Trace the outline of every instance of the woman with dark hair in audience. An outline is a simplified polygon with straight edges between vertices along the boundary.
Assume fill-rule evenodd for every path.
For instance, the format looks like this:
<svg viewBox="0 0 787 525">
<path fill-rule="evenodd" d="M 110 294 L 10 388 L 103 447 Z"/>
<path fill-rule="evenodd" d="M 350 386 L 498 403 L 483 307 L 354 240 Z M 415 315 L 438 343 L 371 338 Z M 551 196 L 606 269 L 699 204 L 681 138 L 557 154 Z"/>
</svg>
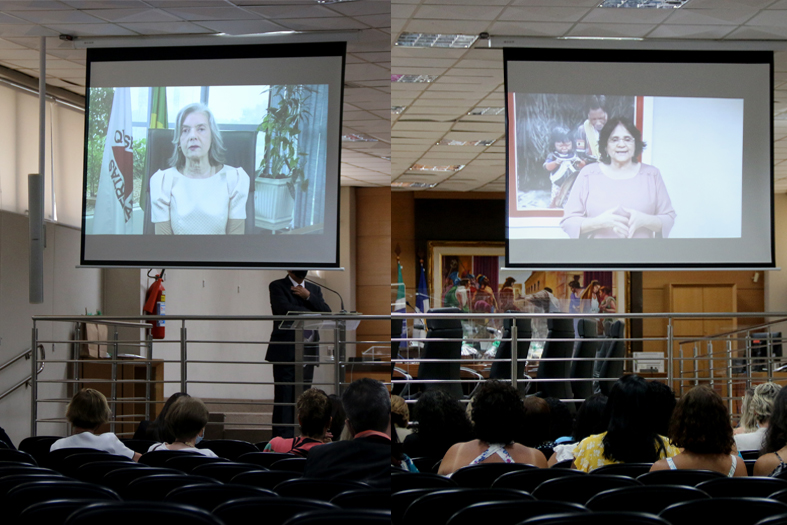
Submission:
<svg viewBox="0 0 787 525">
<path fill-rule="evenodd" d="M 209 449 L 199 449 L 195 446 L 202 440 L 209 415 L 208 409 L 200 399 L 189 396 L 181 396 L 173 403 L 166 416 L 165 421 L 167 431 L 175 438 L 170 442 L 165 442 L 154 444 L 147 451 L 152 452 L 159 450 L 181 450 L 200 454 L 210 457 L 217 457 L 215 453 Z"/>
<path fill-rule="evenodd" d="M 787 458 L 787 388 L 782 388 L 778 393 L 774 401 L 773 410 L 765 436 L 762 453 L 755 463 L 753 472 L 754 476 L 767 476 L 781 473 L 787 470 L 787 463 L 783 460 Z"/>
<path fill-rule="evenodd" d="M 601 393 L 597 393 L 588 397 L 582 404 L 577 412 L 574 422 L 572 434 L 572 443 L 558 444 L 553 449 L 554 453 L 549 459 L 548 463 L 550 467 L 561 461 L 570 460 L 574 460 L 573 451 L 577 443 L 590 436 L 595 434 L 599 434 L 605 431 L 608 425 L 608 415 L 605 411 L 608 397 Z"/>
<path fill-rule="evenodd" d="M 443 457 L 448 449 L 456 443 L 472 439 L 472 425 L 466 414 L 463 406 L 449 394 L 441 390 L 433 389 L 425 392 L 420 396 L 414 407 L 412 421 L 417 421 L 418 425 L 412 434 L 408 435 L 403 442 L 403 451 L 412 458 L 426 457 L 435 458 L 435 462 Z"/>
<path fill-rule="evenodd" d="M 551 409 L 549 404 L 545 399 L 535 396 L 524 397 L 523 404 L 525 411 L 524 422 L 521 426 L 520 433 L 515 436 L 515 441 L 529 447 L 536 448 L 549 440 L 549 434 L 551 415 Z"/>
<path fill-rule="evenodd" d="M 656 380 L 648 382 L 648 396 L 651 408 L 651 419 L 654 431 L 660 435 L 668 435 L 670 422 L 677 402 L 674 391 L 666 384 Z"/>
<path fill-rule="evenodd" d="M 507 382 L 490 381 L 481 385 L 473 400 L 472 417 L 476 439 L 468 442 L 454 444 L 448 451 L 441 462 L 438 474 L 449 475 L 464 466 L 485 463 L 523 463 L 543 467 L 547 466 L 546 458 L 540 451 L 514 442 L 515 437 L 524 423 L 525 409 L 518 391 Z"/>
<path fill-rule="evenodd" d="M 88 448 L 106 451 L 112 454 L 121 455 L 137 461 L 142 455 L 126 447 L 113 432 L 98 433 L 99 428 L 110 420 L 112 413 L 105 396 L 100 392 L 91 388 L 84 388 L 74 395 L 67 407 L 66 414 L 67 421 L 71 424 L 73 435 L 56 441 L 50 446 L 50 451 L 67 448 Z"/>
<path fill-rule="evenodd" d="M 328 397 L 332 406 L 330 432 L 332 441 L 338 441 L 341 439 L 341 435 L 345 426 L 346 414 L 345 412 L 339 396 L 335 394 L 330 394 Z"/>
<path fill-rule="evenodd" d="M 748 476 L 744 461 L 738 461 L 737 456 L 731 454 L 734 444 L 732 431 L 726 406 L 720 396 L 712 389 L 704 384 L 693 388 L 678 401 L 670 424 L 669 435 L 672 444 L 683 449 L 679 454 L 656 461 L 650 471 L 675 469 L 711 470 L 725 474 L 729 477 L 738 476 Z"/>
<path fill-rule="evenodd" d="M 640 376 L 634 374 L 621 377 L 612 387 L 605 411 L 609 418 L 607 431 L 584 439 L 576 447 L 574 451 L 575 460 L 573 466 L 582 471 L 588 472 L 605 465 L 617 463 L 654 463 L 659 459 L 674 456 L 679 453 L 679 449 L 671 445 L 667 438 L 656 433 L 653 429 L 648 398 L 648 382 Z"/>
<path fill-rule="evenodd" d="M 273 438 L 265 447 L 263 452 L 292 453 L 306 458 L 311 448 L 331 442 L 330 429 L 332 406 L 330 400 L 324 391 L 314 388 L 309 388 L 300 395 L 296 403 L 296 410 L 301 436 L 290 438 L 286 438 L 279 436 Z"/>
<path fill-rule="evenodd" d="M 175 438 L 169 434 L 166 428 L 165 422 L 165 418 L 172 405 L 178 398 L 189 395 L 181 392 L 176 392 L 167 400 L 155 420 L 151 421 L 141 421 L 132 439 L 139 439 L 150 440 L 160 442 L 172 442 Z"/>
</svg>

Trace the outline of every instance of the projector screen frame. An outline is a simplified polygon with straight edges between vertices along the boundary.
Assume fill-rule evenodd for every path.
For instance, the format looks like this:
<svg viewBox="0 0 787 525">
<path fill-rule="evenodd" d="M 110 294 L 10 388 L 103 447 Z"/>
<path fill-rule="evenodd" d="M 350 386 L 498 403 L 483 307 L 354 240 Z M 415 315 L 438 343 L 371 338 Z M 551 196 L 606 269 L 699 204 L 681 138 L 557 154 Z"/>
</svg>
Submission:
<svg viewBox="0 0 787 525">
<path fill-rule="evenodd" d="M 160 267 L 192 269 L 224 268 L 229 269 L 340 269 L 341 157 L 341 136 L 343 120 L 344 85 L 347 41 L 338 40 L 329 42 L 268 43 L 241 43 L 233 44 L 210 42 L 188 45 L 168 45 L 144 47 L 88 47 L 87 52 L 85 107 L 85 146 L 83 151 L 82 214 L 80 257 L 79 267 L 100 268 L 141 268 Z M 242 59 L 258 59 L 317 58 L 332 57 L 341 60 L 340 78 L 336 85 L 328 84 L 339 89 L 337 94 L 329 94 L 329 105 L 338 98 L 338 110 L 335 119 L 329 115 L 327 129 L 329 148 L 326 167 L 324 231 L 323 235 L 334 247 L 332 258 L 315 261 L 283 260 L 262 261 L 216 260 L 185 261 L 157 259 L 134 260 L 120 259 L 114 260 L 87 258 L 85 252 L 87 209 L 87 177 L 91 74 L 92 64 L 100 62 L 115 62 L 134 61 L 139 62 Z M 243 239 L 264 242 L 274 237 L 300 237 L 304 242 L 315 241 L 316 235 L 247 235 L 236 236 Z M 330 207 L 326 197 L 335 193 L 335 213 L 329 213 Z M 229 242 L 229 236 L 180 236 L 173 237 L 186 238 L 212 237 Z M 338 143 L 333 161 L 330 149 L 332 140 Z M 119 235 L 118 237 L 141 238 L 150 237 L 143 235 Z M 205 83 L 201 85 L 232 85 L 225 83 Z M 331 139 L 330 134 L 338 134 Z M 270 85 L 279 85 L 273 81 Z"/>
<path fill-rule="evenodd" d="M 744 260 L 737 262 L 718 262 L 712 261 L 671 263 L 618 261 L 614 262 L 583 262 L 576 260 L 565 262 L 543 261 L 512 262 L 511 243 L 511 227 L 512 209 L 516 209 L 516 187 L 513 188 L 512 137 L 514 130 L 514 109 L 511 105 L 511 95 L 517 91 L 511 84 L 509 76 L 509 65 L 513 62 L 537 62 L 645 64 L 691 64 L 695 63 L 716 64 L 758 64 L 767 65 L 769 78 L 768 100 L 769 116 L 773 115 L 774 56 L 772 51 L 760 50 L 704 50 L 678 51 L 673 49 L 589 47 L 586 42 L 582 47 L 503 47 L 504 69 L 506 144 L 506 267 L 545 270 L 565 269 L 612 270 L 670 270 L 683 269 L 690 270 L 751 269 L 772 270 L 776 269 L 775 254 L 773 139 L 773 118 L 768 119 L 769 188 L 768 193 L 770 260 L 768 260 L 763 246 L 762 260 Z M 593 94 L 585 92 L 568 90 L 564 91 L 531 91 L 537 93 Z M 602 249 L 605 243 L 618 241 L 609 239 L 594 239 L 592 243 L 599 243 L 598 249 Z M 512 239 L 520 243 L 529 242 L 526 238 Z M 640 93 L 628 93 L 629 96 L 636 96 Z M 567 252 L 568 248 L 561 248 L 561 252 Z M 654 96 L 648 92 L 641 95 Z M 625 93 L 615 92 L 619 96 Z M 743 174 L 745 180 L 745 168 Z"/>
</svg>

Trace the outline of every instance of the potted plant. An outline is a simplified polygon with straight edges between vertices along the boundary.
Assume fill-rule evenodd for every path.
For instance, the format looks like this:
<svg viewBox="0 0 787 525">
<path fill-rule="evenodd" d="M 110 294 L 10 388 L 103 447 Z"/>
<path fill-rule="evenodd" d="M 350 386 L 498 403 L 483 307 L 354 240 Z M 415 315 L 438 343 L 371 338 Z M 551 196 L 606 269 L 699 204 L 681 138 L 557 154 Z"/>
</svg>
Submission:
<svg viewBox="0 0 787 525">
<path fill-rule="evenodd" d="M 311 113 L 304 105 L 312 92 L 306 85 L 277 85 L 271 87 L 269 91 L 271 99 L 278 105 L 269 108 L 256 131 L 265 133 L 264 144 L 264 155 L 256 174 L 255 185 L 255 225 L 268 230 L 279 230 L 288 226 L 292 219 L 296 189 L 306 190 L 308 186 L 305 169 L 308 154 L 299 151 L 299 139 L 302 124 L 310 117 Z"/>
</svg>

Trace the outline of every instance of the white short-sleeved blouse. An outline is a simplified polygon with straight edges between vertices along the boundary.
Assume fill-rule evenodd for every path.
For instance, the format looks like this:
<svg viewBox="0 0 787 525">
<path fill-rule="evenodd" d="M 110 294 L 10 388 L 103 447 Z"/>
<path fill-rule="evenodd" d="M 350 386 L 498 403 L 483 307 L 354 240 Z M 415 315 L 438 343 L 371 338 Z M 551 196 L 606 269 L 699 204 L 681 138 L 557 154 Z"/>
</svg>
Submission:
<svg viewBox="0 0 787 525">
<path fill-rule="evenodd" d="M 150 184 L 151 206 L 151 219 L 153 223 L 170 221 L 173 234 L 216 235 L 225 234 L 228 219 L 246 219 L 246 203 L 249 194 L 250 178 L 242 168 L 225 166 L 213 176 L 203 179 L 195 179 L 184 176 L 175 168 L 157 171 L 151 178 Z"/>
</svg>

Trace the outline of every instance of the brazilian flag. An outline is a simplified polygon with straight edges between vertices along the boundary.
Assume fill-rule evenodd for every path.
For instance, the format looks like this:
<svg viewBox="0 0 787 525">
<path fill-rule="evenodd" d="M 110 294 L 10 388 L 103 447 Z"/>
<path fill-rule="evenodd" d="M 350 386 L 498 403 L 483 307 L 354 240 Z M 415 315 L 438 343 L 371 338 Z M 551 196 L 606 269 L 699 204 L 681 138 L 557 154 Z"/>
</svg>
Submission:
<svg viewBox="0 0 787 525">
<path fill-rule="evenodd" d="M 150 115 L 149 128 L 154 129 L 168 129 L 168 121 L 166 95 L 166 87 L 152 87 L 152 99 Z M 147 189 L 149 182 L 147 169 L 143 175 L 142 188 Z M 140 207 L 144 210 L 146 203 L 144 192 L 140 199 Z"/>
</svg>

